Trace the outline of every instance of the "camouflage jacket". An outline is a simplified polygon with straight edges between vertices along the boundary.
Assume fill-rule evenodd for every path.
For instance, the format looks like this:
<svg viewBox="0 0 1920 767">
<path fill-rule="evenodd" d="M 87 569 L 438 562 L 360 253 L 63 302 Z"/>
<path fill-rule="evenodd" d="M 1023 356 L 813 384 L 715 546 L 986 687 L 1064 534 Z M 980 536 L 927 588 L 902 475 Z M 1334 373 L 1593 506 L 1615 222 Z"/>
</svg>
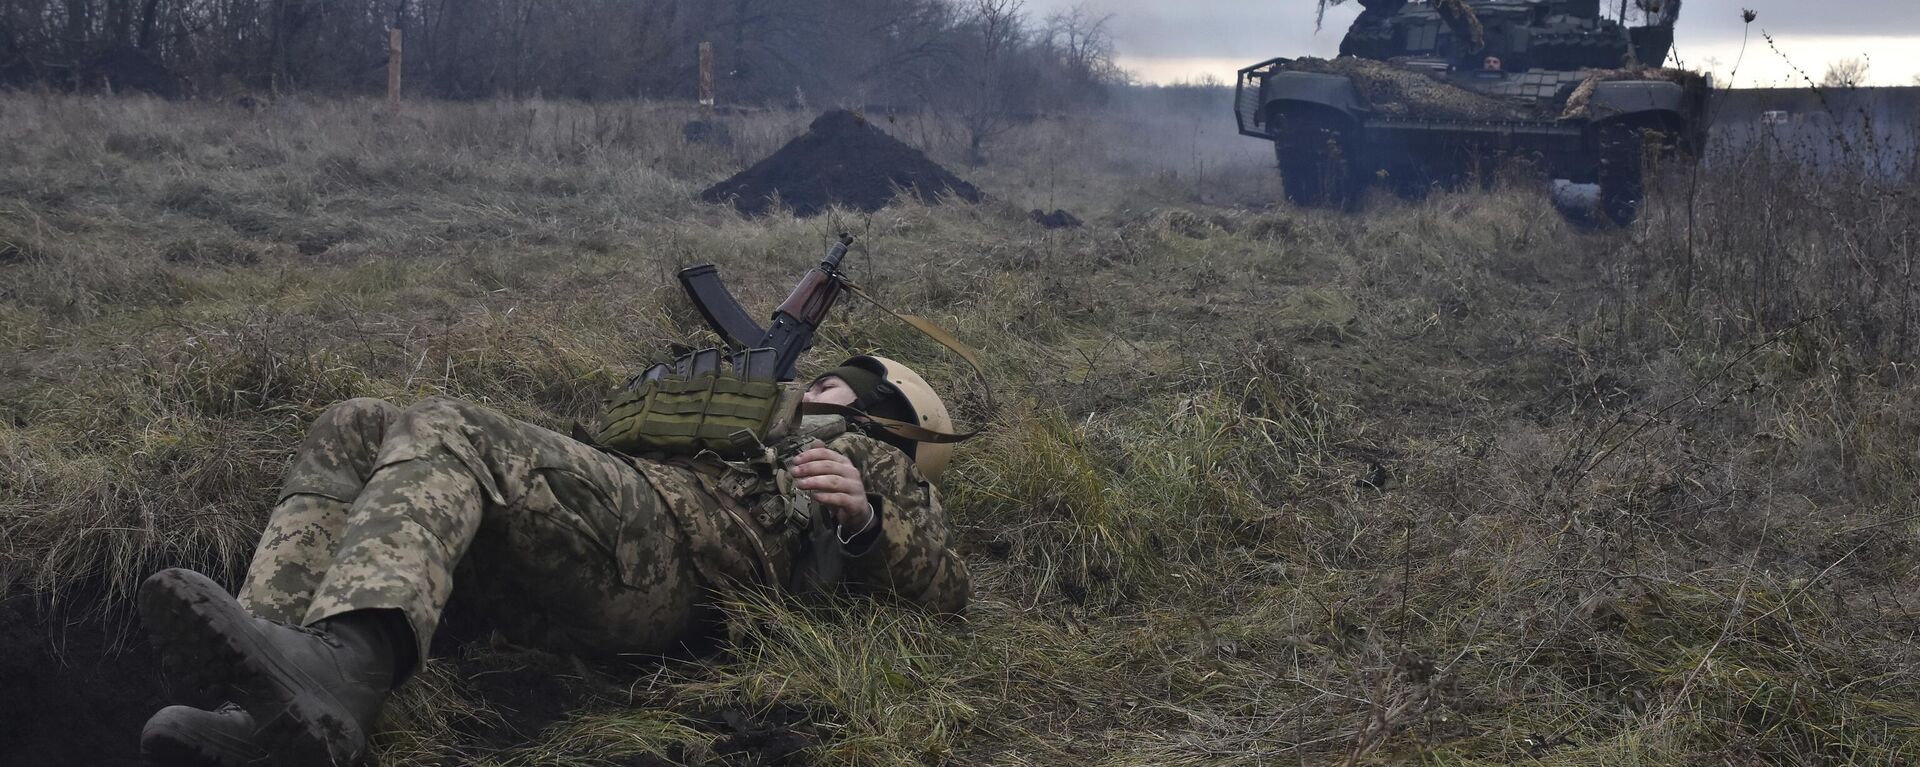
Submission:
<svg viewBox="0 0 1920 767">
<path fill-rule="evenodd" d="M 630 460 L 652 483 L 687 537 L 697 569 L 710 585 L 722 588 L 737 584 L 786 585 L 807 540 L 805 521 L 796 517 L 787 493 L 791 480 L 784 467 L 773 468 L 765 462 L 725 463 L 715 460 Z M 909 456 L 898 449 L 863 434 L 847 432 L 828 440 L 825 445 L 847 456 L 860 471 L 869 499 L 881 520 L 878 535 L 856 541 L 859 550 L 845 550 L 843 585 L 854 593 L 889 593 L 941 613 L 960 613 L 969 599 L 970 576 L 963 562 L 949 546 L 949 530 L 936 488 L 923 477 Z"/>
</svg>

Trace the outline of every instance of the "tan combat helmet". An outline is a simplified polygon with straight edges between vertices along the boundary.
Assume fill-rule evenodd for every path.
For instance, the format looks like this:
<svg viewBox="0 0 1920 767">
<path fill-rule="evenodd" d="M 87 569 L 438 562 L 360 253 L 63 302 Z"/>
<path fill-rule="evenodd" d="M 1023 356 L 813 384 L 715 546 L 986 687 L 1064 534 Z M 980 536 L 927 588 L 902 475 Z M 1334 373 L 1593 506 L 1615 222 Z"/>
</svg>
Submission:
<svg viewBox="0 0 1920 767">
<path fill-rule="evenodd" d="M 864 355 L 851 358 L 841 363 L 840 367 L 855 366 L 876 372 L 900 392 L 912 411 L 912 425 L 937 432 L 948 433 L 953 432 L 953 422 L 942 400 L 921 376 L 903 364 L 885 357 L 874 355 Z M 928 480 L 937 484 L 950 461 L 953 451 L 953 444 L 921 442 L 914 444 L 909 452 L 921 472 Z"/>
</svg>

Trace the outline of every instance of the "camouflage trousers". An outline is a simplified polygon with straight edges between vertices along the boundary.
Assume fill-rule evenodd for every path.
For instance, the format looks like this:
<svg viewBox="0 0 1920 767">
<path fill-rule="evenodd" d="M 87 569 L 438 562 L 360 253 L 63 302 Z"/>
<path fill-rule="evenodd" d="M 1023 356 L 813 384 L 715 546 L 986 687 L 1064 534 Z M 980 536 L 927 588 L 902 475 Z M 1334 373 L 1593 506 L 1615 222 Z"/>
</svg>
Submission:
<svg viewBox="0 0 1920 767">
<path fill-rule="evenodd" d="M 292 466 L 255 553 L 239 598 L 255 615 L 302 626 L 352 610 L 379 608 L 402 610 L 413 629 L 422 660 L 460 573 L 463 602 L 470 591 L 487 616 L 514 640 L 563 651 L 596 654 L 661 652 L 699 631 L 705 594 L 682 533 L 654 488 L 632 465 L 568 437 L 467 402 L 436 396 L 404 409 L 378 399 L 354 399 L 332 406 L 313 425 Z"/>
</svg>

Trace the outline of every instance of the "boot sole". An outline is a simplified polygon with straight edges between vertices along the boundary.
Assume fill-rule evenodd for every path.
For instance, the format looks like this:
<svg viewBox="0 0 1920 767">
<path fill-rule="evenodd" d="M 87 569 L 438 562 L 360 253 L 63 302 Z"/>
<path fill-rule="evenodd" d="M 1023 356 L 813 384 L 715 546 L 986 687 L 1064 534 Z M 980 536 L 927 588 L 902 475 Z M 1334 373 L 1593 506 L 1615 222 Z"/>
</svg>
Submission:
<svg viewBox="0 0 1920 767">
<path fill-rule="evenodd" d="M 146 767 L 249 767 L 257 762 L 252 760 L 234 761 L 225 754 L 206 751 L 188 742 L 166 739 L 156 739 L 143 745 L 142 764 Z"/>
<path fill-rule="evenodd" d="M 226 687 L 255 719 L 259 744 L 277 763 L 293 767 L 346 767 L 350 760 L 335 760 L 329 745 L 336 742 L 365 742 L 356 725 L 331 713 L 340 706 L 315 692 L 323 687 L 298 668 L 283 662 L 254 628 L 251 617 L 217 583 L 192 571 L 169 569 L 149 577 L 140 587 L 139 606 L 145 623 L 164 662 L 190 684 L 204 691 Z"/>
<path fill-rule="evenodd" d="M 255 741 L 236 738 L 223 733 L 196 732 L 180 725 L 155 727 L 151 721 L 142 733 L 140 744 L 142 763 L 145 767 L 245 767 L 266 762 Z"/>
</svg>

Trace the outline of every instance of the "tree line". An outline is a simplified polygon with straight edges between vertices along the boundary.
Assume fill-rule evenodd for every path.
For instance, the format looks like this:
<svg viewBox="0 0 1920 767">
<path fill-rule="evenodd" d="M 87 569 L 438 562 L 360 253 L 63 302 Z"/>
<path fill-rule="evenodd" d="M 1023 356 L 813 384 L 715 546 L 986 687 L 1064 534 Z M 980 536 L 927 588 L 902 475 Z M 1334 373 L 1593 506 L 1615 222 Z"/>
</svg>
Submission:
<svg viewBox="0 0 1920 767">
<path fill-rule="evenodd" d="M 691 98 L 697 93 L 698 44 L 713 43 L 716 86 L 723 101 L 756 105 L 849 103 L 944 109 L 959 114 L 1007 114 L 1038 111 L 1100 98 L 1104 86 L 1118 80 L 1105 19 L 1081 8 L 1037 19 L 1020 0 L 0 0 L 0 86 L 140 90 L 171 96 L 312 92 L 335 94 L 376 93 L 385 89 L 389 29 L 401 29 L 405 49 L 403 75 L 409 93 L 452 99 L 537 95 L 595 100 L 632 97 Z"/>
</svg>

